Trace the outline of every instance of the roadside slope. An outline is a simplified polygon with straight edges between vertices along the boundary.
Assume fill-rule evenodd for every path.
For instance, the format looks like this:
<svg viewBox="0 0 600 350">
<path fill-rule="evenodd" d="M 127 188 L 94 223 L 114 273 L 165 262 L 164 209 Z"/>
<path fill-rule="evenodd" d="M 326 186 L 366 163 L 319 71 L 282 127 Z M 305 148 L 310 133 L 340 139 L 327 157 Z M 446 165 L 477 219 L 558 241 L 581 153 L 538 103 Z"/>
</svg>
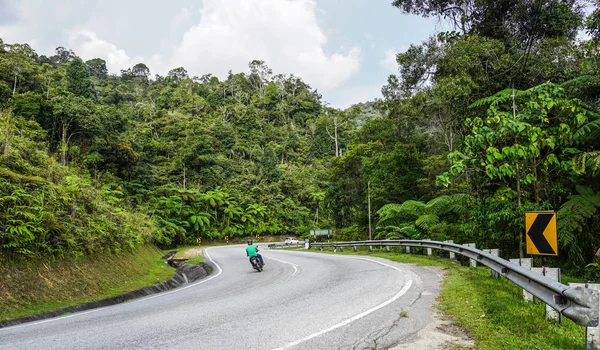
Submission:
<svg viewBox="0 0 600 350">
<path fill-rule="evenodd" d="M 0 321 L 36 314 L 124 294 L 128 292 L 168 280 L 174 276 L 175 270 L 167 265 L 164 260 L 160 259 L 163 254 L 159 249 L 151 244 L 136 248 L 133 252 L 84 258 L 74 262 L 65 260 L 52 262 L 34 262 L 27 265 L 0 266 Z"/>
</svg>

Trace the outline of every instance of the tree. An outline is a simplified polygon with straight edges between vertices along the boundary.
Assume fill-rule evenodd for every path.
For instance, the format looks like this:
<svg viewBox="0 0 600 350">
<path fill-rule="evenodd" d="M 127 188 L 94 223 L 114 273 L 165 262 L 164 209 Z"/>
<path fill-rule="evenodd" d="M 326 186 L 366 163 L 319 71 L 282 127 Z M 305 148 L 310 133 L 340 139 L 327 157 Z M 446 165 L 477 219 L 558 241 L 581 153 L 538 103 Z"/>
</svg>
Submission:
<svg viewBox="0 0 600 350">
<path fill-rule="evenodd" d="M 169 71 L 167 76 L 166 79 L 175 86 L 178 86 L 180 82 L 184 80 L 189 78 L 188 73 L 183 67 L 179 67 Z"/>
<path fill-rule="evenodd" d="M 149 80 L 151 74 L 149 68 L 143 63 L 139 63 L 126 70 L 121 70 L 121 74 L 123 78 L 130 79 L 134 79 L 144 84 L 148 84 Z"/>
<path fill-rule="evenodd" d="M 64 166 L 67 162 L 67 154 L 72 137 L 78 135 L 87 134 L 91 135 L 101 130 L 100 122 L 95 114 L 94 103 L 90 100 L 82 97 L 71 95 L 66 96 L 59 96 L 51 101 L 52 108 L 55 140 L 59 143 L 58 148 L 61 154 L 61 164 Z"/>
<path fill-rule="evenodd" d="M 6 45 L 5 43 L 4 48 L 5 52 L 0 57 L 0 81 L 3 80 L 8 83 L 7 85 L 12 86 L 12 98 L 22 88 L 23 92 L 36 89 L 40 81 L 38 73 L 39 69 L 35 64 L 38 57 L 37 53 L 27 44 L 18 44 Z"/>
<path fill-rule="evenodd" d="M 89 70 L 90 75 L 95 77 L 101 80 L 105 79 L 108 75 L 108 71 L 105 60 L 98 58 L 97 58 L 89 60 L 85 62 Z"/>
<path fill-rule="evenodd" d="M 63 47 L 57 47 L 55 50 L 56 55 L 52 57 L 52 60 L 57 64 L 62 64 L 70 62 L 77 57 L 76 56 L 75 54 L 71 49 L 67 49 Z"/>
<path fill-rule="evenodd" d="M 265 63 L 264 61 L 258 60 L 254 60 L 249 63 L 250 73 L 251 73 L 249 79 L 257 90 L 259 91 L 259 97 L 263 97 L 265 93 L 265 86 L 271 79 L 273 72 Z"/>
<path fill-rule="evenodd" d="M 424 1 L 404 0 L 394 0 L 391 4 L 406 13 L 420 15 L 424 17 L 436 16 L 448 20 L 464 34 L 468 33 L 481 35 L 494 38 L 505 39 L 516 37 L 519 41 L 531 44 L 535 40 L 544 37 L 568 36 L 574 38 L 581 23 L 583 9 L 585 5 L 584 1 L 566 0 L 542 1 L 538 0 L 503 0 L 499 1 L 489 0 L 480 1 L 466 0 L 428 0 Z"/>
<path fill-rule="evenodd" d="M 323 112 L 326 123 L 324 127 L 329 137 L 333 142 L 334 146 L 334 157 L 342 157 L 342 152 L 341 145 L 344 140 L 344 136 L 345 131 L 351 129 L 358 118 L 360 111 L 358 108 L 353 108 L 346 112 L 330 108 L 325 108 Z"/>
<path fill-rule="evenodd" d="M 67 86 L 68 91 L 72 93 L 77 96 L 87 98 L 94 98 L 95 95 L 93 86 L 90 77 L 87 66 L 80 58 L 76 57 L 68 64 L 66 72 Z"/>
<path fill-rule="evenodd" d="M 134 77 L 137 77 L 142 79 L 147 82 L 147 81 L 150 76 L 150 71 L 148 67 L 143 63 L 138 63 L 132 67 L 131 72 Z"/>
</svg>

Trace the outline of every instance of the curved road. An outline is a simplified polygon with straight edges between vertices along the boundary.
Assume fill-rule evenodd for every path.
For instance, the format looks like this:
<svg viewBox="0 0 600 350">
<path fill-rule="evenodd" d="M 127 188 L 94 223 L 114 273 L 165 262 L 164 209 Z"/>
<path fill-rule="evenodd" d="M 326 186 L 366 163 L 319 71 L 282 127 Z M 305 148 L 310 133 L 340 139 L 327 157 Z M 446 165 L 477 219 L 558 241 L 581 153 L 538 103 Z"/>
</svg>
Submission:
<svg viewBox="0 0 600 350">
<path fill-rule="evenodd" d="M 245 255 L 244 246 L 210 247 L 204 254 L 217 265 L 212 274 L 201 281 L 167 292 L 112 306 L 41 321 L 0 329 L 0 348 L 5 349 L 263 349 L 385 349 L 408 342 L 432 321 L 432 305 L 437 295 L 440 277 L 434 268 L 416 267 L 373 258 L 275 250 L 260 246 L 266 265 L 262 274 L 252 270 Z"/>
</svg>

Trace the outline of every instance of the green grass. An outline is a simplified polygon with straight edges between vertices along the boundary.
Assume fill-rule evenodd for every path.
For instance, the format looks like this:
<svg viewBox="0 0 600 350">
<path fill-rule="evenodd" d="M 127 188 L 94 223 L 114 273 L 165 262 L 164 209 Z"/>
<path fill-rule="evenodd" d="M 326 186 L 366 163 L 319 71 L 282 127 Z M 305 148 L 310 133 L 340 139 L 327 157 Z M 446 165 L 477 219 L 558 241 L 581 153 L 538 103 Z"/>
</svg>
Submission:
<svg viewBox="0 0 600 350">
<path fill-rule="evenodd" d="M 462 266 L 445 258 L 431 257 L 400 253 L 400 248 L 391 248 L 395 251 L 389 253 L 378 249 L 373 253 L 369 253 L 367 248 L 359 247 L 359 251 L 354 253 L 352 248 L 336 253 L 331 249 L 323 252 L 333 254 L 358 254 L 385 258 L 397 262 L 415 264 L 419 266 L 438 266 L 445 271 L 446 277 L 442 282 L 437 306 L 443 314 L 452 318 L 455 324 L 463 329 L 475 340 L 477 349 L 585 349 L 585 328 L 564 317 L 560 324 L 544 317 L 545 305 L 538 301 L 528 303 L 522 300 L 522 289 L 503 277 L 498 279 L 491 278 L 489 269 L 483 266 L 475 269 Z M 565 276 L 562 282 L 575 280 Z"/>
<path fill-rule="evenodd" d="M 187 262 L 188 264 L 199 265 L 205 260 L 204 256 L 198 256 L 188 259 Z"/>
<path fill-rule="evenodd" d="M 139 247 L 136 252 L 82 259 L 77 261 L 43 262 L 33 263 L 27 266 L 0 267 L 0 321 L 47 312 L 66 307 L 104 299 L 162 282 L 173 277 L 174 269 L 168 266 L 165 261 L 160 259 L 163 253 L 154 246 Z"/>
<path fill-rule="evenodd" d="M 174 269 L 168 266 L 165 262 L 166 261 L 159 258 L 153 261 L 146 275 L 142 275 L 137 278 L 130 280 L 125 280 L 122 284 L 112 287 L 106 291 L 105 296 L 110 297 L 124 294 L 133 290 L 139 289 L 168 280 L 174 276 Z"/>
</svg>

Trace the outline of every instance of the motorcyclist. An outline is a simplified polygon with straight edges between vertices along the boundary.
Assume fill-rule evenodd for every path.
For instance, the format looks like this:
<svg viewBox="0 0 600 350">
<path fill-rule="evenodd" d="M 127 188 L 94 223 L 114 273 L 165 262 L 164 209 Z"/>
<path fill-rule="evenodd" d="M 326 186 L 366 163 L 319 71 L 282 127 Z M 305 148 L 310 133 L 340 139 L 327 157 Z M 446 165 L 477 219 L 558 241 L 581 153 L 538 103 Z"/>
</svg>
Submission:
<svg viewBox="0 0 600 350">
<path fill-rule="evenodd" d="M 247 257 L 249 257 L 250 262 L 253 267 L 255 267 L 253 266 L 251 258 L 255 256 L 259 257 L 260 263 L 261 265 L 265 265 L 261 254 L 258 253 L 259 250 L 257 246 L 253 245 L 253 241 L 251 239 L 249 240 L 248 241 L 248 245 L 246 248 Z"/>
</svg>

